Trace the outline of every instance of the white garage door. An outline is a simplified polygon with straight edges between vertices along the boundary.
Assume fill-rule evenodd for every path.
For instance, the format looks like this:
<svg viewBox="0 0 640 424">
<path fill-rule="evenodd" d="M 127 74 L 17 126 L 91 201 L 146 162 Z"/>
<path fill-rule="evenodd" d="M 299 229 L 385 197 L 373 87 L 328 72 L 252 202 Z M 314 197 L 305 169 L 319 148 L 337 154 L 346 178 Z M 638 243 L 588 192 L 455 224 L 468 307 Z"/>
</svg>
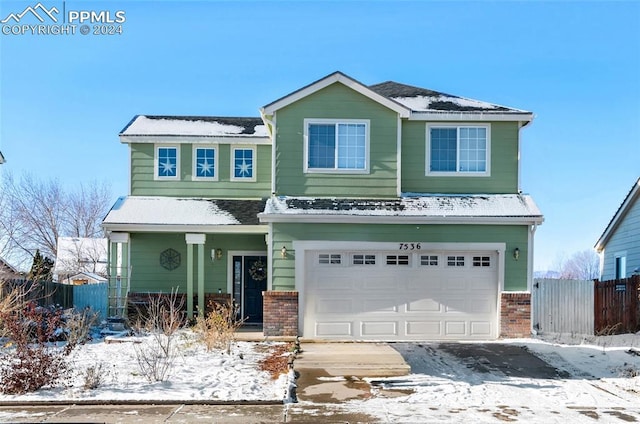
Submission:
<svg viewBox="0 0 640 424">
<path fill-rule="evenodd" d="M 415 253 L 372 251 L 345 252 L 341 251 L 307 251 L 305 261 L 304 316 L 303 325 L 304 336 L 329 339 L 388 340 L 482 339 L 497 337 L 498 264 L 496 251 L 465 252 L 461 251 L 422 251 Z"/>
</svg>

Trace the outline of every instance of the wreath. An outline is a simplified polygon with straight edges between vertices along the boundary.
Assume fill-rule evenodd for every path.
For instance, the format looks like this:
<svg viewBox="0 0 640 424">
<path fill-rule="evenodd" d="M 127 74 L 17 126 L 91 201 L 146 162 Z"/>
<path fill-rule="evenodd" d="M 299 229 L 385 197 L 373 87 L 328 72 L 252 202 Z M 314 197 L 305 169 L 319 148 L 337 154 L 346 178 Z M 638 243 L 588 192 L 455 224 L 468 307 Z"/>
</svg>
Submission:
<svg viewBox="0 0 640 424">
<path fill-rule="evenodd" d="M 266 264 L 261 260 L 257 260 L 259 261 L 254 262 L 249 269 L 249 273 L 252 279 L 259 281 L 266 280 L 267 274 Z"/>
</svg>

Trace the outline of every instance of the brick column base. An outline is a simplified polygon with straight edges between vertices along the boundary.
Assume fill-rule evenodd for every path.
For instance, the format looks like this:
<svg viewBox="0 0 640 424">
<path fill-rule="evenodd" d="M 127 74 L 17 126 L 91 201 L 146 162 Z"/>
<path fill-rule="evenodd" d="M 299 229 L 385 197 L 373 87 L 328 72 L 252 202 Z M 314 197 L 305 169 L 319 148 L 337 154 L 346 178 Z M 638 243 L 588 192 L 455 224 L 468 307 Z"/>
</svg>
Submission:
<svg viewBox="0 0 640 424">
<path fill-rule="evenodd" d="M 265 336 L 298 336 L 298 291 L 263 291 L 263 331 Z"/>
<path fill-rule="evenodd" d="M 500 332 L 500 337 L 509 338 L 515 338 L 530 337 L 531 333 L 531 294 L 520 292 L 516 293 L 502 292 L 501 295 L 501 309 Z"/>
</svg>

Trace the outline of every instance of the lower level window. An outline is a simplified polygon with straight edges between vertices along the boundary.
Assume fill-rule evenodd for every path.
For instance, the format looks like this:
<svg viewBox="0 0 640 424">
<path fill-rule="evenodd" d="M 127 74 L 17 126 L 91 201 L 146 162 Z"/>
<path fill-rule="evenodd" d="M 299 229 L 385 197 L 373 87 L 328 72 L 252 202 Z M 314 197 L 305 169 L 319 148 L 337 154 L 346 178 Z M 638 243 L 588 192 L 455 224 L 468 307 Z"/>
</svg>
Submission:
<svg viewBox="0 0 640 424">
<path fill-rule="evenodd" d="M 463 256 L 447 256 L 447 266 L 452 267 L 464 267 L 465 263 L 465 257 Z"/>
<path fill-rule="evenodd" d="M 319 254 L 318 261 L 319 264 L 323 264 L 328 265 L 326 264 L 336 265 L 341 264 L 342 260 L 342 255 L 340 254 Z"/>
<path fill-rule="evenodd" d="M 409 265 L 409 256 L 407 255 L 387 255 L 386 258 L 386 264 L 389 265 Z"/>
</svg>

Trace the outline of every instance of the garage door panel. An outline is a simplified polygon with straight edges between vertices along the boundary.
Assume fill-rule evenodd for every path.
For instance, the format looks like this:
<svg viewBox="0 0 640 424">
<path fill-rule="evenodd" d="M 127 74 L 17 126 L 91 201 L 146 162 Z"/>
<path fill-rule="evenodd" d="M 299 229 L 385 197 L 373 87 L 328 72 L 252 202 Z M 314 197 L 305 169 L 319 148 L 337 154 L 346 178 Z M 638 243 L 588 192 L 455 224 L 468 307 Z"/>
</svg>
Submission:
<svg viewBox="0 0 640 424">
<path fill-rule="evenodd" d="M 405 333 L 407 337 L 430 338 L 436 338 L 442 335 L 442 324 L 440 320 L 433 320 L 431 321 L 406 321 L 405 328 Z"/>
<path fill-rule="evenodd" d="M 464 337 L 466 334 L 466 321 L 445 321 L 444 327 L 445 329 L 445 335 L 447 336 Z"/>
<path fill-rule="evenodd" d="M 470 329 L 471 335 L 476 336 L 490 337 L 492 332 L 492 327 L 491 322 L 485 321 L 470 321 Z"/>
<path fill-rule="evenodd" d="M 393 302 L 392 300 L 382 299 L 364 299 L 362 303 L 363 307 L 362 312 L 371 312 L 394 313 L 398 312 L 399 308 L 397 302 Z"/>
<path fill-rule="evenodd" d="M 406 312 L 442 312 L 442 307 L 441 303 L 433 299 L 418 299 L 413 301 L 407 302 L 406 307 Z"/>
<path fill-rule="evenodd" d="M 320 298 L 319 297 L 315 303 L 315 312 L 318 314 L 350 314 L 356 312 L 354 308 L 354 301 L 349 299 Z"/>
<path fill-rule="evenodd" d="M 398 332 L 398 323 L 395 321 L 362 321 L 361 326 L 361 335 L 365 337 L 388 337 L 395 338 L 399 335 Z"/>
<path fill-rule="evenodd" d="M 353 252 L 342 253 L 343 261 L 338 264 L 317 264 L 318 253 L 307 252 L 304 288 L 304 334 L 323 338 L 346 339 L 366 339 L 370 340 L 496 338 L 498 285 L 497 276 L 497 257 L 495 252 L 480 253 L 491 266 L 473 266 L 474 254 L 467 252 L 455 252 L 456 262 L 465 264 L 461 266 L 447 266 L 445 253 L 425 254 L 431 259 L 422 262 L 424 251 L 409 257 L 408 263 L 400 263 L 386 260 L 393 254 L 367 251 L 363 254 L 377 257 L 375 265 L 352 264 L 345 259 L 355 257 Z"/>
</svg>

